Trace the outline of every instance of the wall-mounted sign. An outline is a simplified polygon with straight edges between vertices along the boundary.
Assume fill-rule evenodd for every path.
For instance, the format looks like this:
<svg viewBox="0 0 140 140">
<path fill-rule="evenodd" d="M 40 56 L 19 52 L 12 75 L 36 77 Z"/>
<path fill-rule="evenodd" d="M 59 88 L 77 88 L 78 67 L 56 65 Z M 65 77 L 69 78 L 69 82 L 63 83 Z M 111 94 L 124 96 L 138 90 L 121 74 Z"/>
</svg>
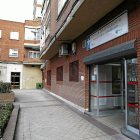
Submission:
<svg viewBox="0 0 140 140">
<path fill-rule="evenodd" d="M 94 67 L 94 75 L 97 75 L 97 69 L 98 68 Z"/>
<path fill-rule="evenodd" d="M 84 76 L 81 76 L 81 81 L 84 81 Z"/>
<path fill-rule="evenodd" d="M 125 12 L 112 20 L 108 23 L 96 31 L 91 35 L 87 37 L 87 50 L 89 50 L 98 46 L 105 43 L 122 35 L 128 33 L 128 20 L 127 11 Z"/>
</svg>

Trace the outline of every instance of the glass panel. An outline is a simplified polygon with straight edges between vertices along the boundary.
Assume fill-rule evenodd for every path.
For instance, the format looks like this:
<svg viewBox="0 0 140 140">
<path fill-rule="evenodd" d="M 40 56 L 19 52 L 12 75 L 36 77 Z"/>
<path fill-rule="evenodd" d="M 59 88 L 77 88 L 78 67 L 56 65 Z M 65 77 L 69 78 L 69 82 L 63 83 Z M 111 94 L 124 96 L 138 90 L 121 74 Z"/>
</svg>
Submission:
<svg viewBox="0 0 140 140">
<path fill-rule="evenodd" d="M 36 52 L 33 53 L 33 58 L 36 58 Z"/>
<path fill-rule="evenodd" d="M 36 7 L 36 17 L 39 18 L 41 17 L 41 7 Z"/>
<path fill-rule="evenodd" d="M 29 28 L 25 28 L 25 40 L 36 40 L 35 37 L 35 29 Z"/>
<path fill-rule="evenodd" d="M 121 64 L 119 63 L 110 63 L 112 64 L 103 65 L 99 65 L 99 115 L 105 115 L 109 114 L 120 113 L 121 111 L 121 79 Z"/>
<path fill-rule="evenodd" d="M 91 95 L 90 100 L 90 111 L 94 113 L 95 114 L 97 114 L 97 71 L 96 66 L 93 66 L 93 64 L 90 68 L 90 93 L 91 93 L 90 97 Z"/>
<path fill-rule="evenodd" d="M 10 32 L 10 39 L 12 39 L 19 40 L 19 32 Z"/>
<path fill-rule="evenodd" d="M 128 91 L 127 96 L 127 123 L 128 125 L 137 129 L 139 129 L 139 120 L 138 105 L 138 82 L 137 67 L 137 59 L 135 58 L 136 59 L 127 60 L 127 93 Z"/>
<path fill-rule="evenodd" d="M 40 53 L 37 53 L 37 58 L 41 57 L 40 56 Z"/>
<path fill-rule="evenodd" d="M 29 52 L 29 58 L 32 58 L 32 52 Z"/>
<path fill-rule="evenodd" d="M 40 40 L 40 29 L 37 29 L 36 38 L 36 40 Z"/>
</svg>

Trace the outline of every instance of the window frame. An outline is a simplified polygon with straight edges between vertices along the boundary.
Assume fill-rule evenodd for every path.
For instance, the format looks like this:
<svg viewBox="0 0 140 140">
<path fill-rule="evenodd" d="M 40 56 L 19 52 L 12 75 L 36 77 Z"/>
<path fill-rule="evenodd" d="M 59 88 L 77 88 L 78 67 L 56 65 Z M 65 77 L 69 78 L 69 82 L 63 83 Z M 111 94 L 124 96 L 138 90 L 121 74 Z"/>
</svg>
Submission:
<svg viewBox="0 0 140 140">
<path fill-rule="evenodd" d="M 41 18 L 41 7 L 36 7 L 36 11 L 34 12 L 36 12 L 36 16 L 37 18 Z"/>
<path fill-rule="evenodd" d="M 38 53 L 40 56 L 40 51 L 29 51 L 28 54 L 28 58 L 34 58 L 33 56 L 35 52 L 36 53 L 36 57 L 35 58 L 40 58 L 38 57 L 37 56 Z M 29 53 L 32 53 L 32 57 L 30 57 Z"/>
<path fill-rule="evenodd" d="M 78 82 L 79 80 L 79 60 L 75 60 L 77 61 L 74 61 L 70 63 L 69 64 L 69 81 Z"/>
<path fill-rule="evenodd" d="M 18 49 L 9 49 L 9 57 L 12 58 L 18 58 Z M 17 56 L 12 55 L 10 54 L 12 50 L 17 50 Z"/>
<path fill-rule="evenodd" d="M 63 66 L 60 66 L 56 68 L 56 81 L 63 81 Z"/>
<path fill-rule="evenodd" d="M 19 40 L 19 33 L 20 32 L 15 31 L 11 31 L 10 34 L 10 40 Z M 12 33 L 18 33 L 17 34 L 18 36 L 16 37 L 15 38 L 16 35 L 14 34 L 13 36 Z"/>
</svg>

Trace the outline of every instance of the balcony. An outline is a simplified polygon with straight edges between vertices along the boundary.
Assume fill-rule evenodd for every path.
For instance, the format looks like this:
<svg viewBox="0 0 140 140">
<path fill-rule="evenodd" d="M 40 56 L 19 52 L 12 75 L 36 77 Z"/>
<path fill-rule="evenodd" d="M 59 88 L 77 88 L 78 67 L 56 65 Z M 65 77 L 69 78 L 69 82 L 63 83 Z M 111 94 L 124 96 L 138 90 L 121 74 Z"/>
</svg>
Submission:
<svg viewBox="0 0 140 140">
<path fill-rule="evenodd" d="M 29 49 L 38 50 L 39 52 L 40 48 L 40 41 L 36 41 L 26 40 L 24 42 L 24 48 Z"/>
<path fill-rule="evenodd" d="M 29 51 L 29 54 L 27 55 L 28 54 L 24 55 L 23 62 L 24 65 L 42 65 L 44 62 L 44 60 L 42 60 L 39 58 L 33 56 L 32 58 Z"/>
<path fill-rule="evenodd" d="M 125 0 L 77 0 L 73 5 L 71 10 L 67 17 L 62 25 L 56 33 L 52 40 L 49 44 L 44 50 L 41 54 L 41 59 L 51 59 L 54 55 L 58 53 L 59 49 L 59 46 L 63 43 L 69 43 L 71 42 L 84 32 L 90 27 L 97 22 L 102 18 L 108 13 L 111 11 L 124 1 Z"/>
<path fill-rule="evenodd" d="M 24 48 L 38 50 L 40 50 L 40 28 L 37 27 L 37 28 L 33 26 L 34 27 L 29 27 L 31 26 L 27 27 L 26 25 L 25 30 L 25 37 L 24 44 Z"/>
</svg>

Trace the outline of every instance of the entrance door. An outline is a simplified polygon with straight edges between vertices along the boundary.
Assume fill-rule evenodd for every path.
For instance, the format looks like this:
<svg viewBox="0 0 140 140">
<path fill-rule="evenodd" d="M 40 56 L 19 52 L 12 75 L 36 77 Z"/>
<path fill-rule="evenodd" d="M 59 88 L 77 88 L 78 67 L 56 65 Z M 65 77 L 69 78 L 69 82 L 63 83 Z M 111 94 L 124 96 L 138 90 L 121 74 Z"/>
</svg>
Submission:
<svg viewBox="0 0 140 140">
<path fill-rule="evenodd" d="M 118 63 L 112 63 L 101 65 L 92 65 L 90 68 L 90 98 L 90 111 L 95 114 L 93 115 L 101 116 L 105 116 L 111 114 L 121 113 L 123 110 L 123 90 L 120 88 L 123 88 L 123 79 L 125 78 L 120 78 L 124 75 L 122 73 L 121 62 L 116 62 Z"/>
<path fill-rule="evenodd" d="M 11 89 L 20 89 L 20 72 L 11 72 Z"/>
<path fill-rule="evenodd" d="M 137 59 L 135 58 L 133 59 L 125 60 L 125 82 L 126 80 L 125 84 L 126 90 L 125 89 L 126 101 L 126 128 L 131 131 L 139 135 L 139 120 L 138 103 L 138 82 L 137 65 Z"/>
<path fill-rule="evenodd" d="M 110 63 L 102 65 L 94 65 L 90 66 L 90 113 L 91 111 L 94 115 L 101 116 L 106 116 L 112 114 L 120 113 L 125 112 L 125 118 L 126 128 L 131 131 L 139 135 L 139 114 L 138 87 L 138 81 L 137 64 L 137 60 L 138 59 L 134 58 L 132 59 L 122 60 L 122 62 Z"/>
</svg>

